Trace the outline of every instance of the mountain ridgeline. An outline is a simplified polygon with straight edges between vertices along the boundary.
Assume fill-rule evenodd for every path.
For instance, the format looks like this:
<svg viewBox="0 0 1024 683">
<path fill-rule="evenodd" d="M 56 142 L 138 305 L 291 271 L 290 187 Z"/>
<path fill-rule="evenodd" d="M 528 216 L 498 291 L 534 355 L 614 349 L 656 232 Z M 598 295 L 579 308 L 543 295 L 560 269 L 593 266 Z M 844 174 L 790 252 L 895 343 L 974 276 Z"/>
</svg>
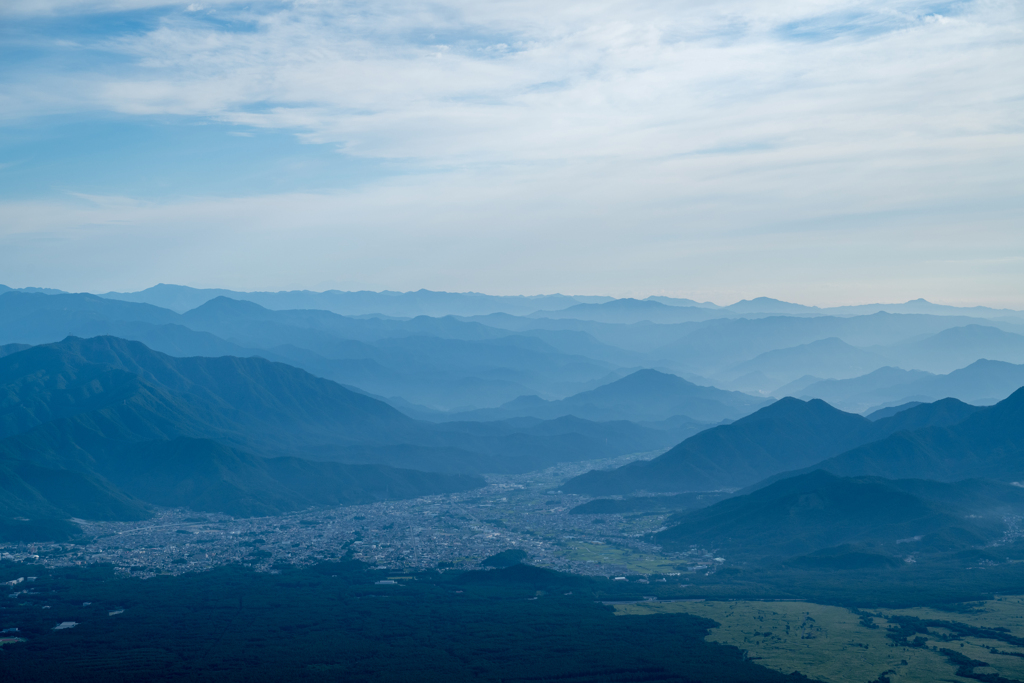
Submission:
<svg viewBox="0 0 1024 683">
<path fill-rule="evenodd" d="M 0 474 L 0 515 L 32 518 L 138 519 L 147 516 L 146 503 L 248 515 L 276 513 L 317 504 L 352 503 L 464 490 L 484 483 L 476 476 L 416 472 L 379 465 L 348 465 L 272 456 L 330 439 L 345 443 L 368 442 L 385 432 L 401 435 L 416 423 L 387 405 L 291 367 L 255 358 L 170 358 L 135 342 L 102 337 L 33 347 L 0 358 Z"/>
<path fill-rule="evenodd" d="M 562 461 L 661 448 L 697 429 L 691 425 L 659 431 L 620 421 L 596 423 L 568 415 L 551 421 L 528 419 L 489 423 L 427 423 L 415 421 L 385 403 L 287 365 L 256 357 L 176 358 L 153 351 L 142 344 L 109 336 L 16 348 L 0 359 L 0 488 L 0 516 L 36 518 L 136 519 L 147 516 L 147 503 L 245 515 L 268 514 L 320 504 L 352 503 L 464 490 L 482 485 L 481 472 L 529 471 Z"/>
<path fill-rule="evenodd" d="M 615 470 L 589 472 L 569 480 L 561 487 L 567 492 L 601 495 L 628 494 L 640 491 L 663 493 L 743 488 L 788 471 L 810 467 L 863 445 L 894 435 L 891 439 L 899 440 L 901 433 L 943 429 L 997 408 L 982 409 L 951 399 L 915 406 L 891 416 L 873 421 L 861 416 L 843 412 L 820 400 L 803 401 L 792 398 L 785 398 L 738 421 L 701 432 L 653 460 L 635 462 Z M 927 471 L 913 472 L 901 471 L 900 476 L 931 476 Z M 1012 405 L 1017 394 L 1006 401 Z"/>
<path fill-rule="evenodd" d="M 160 507 L 181 507 L 240 515 L 270 515 L 289 510 L 462 491 L 484 485 L 483 474 L 521 474 L 565 463 L 665 451 L 658 457 L 570 478 L 561 490 L 587 496 L 674 494 L 657 500 L 594 501 L 578 507 L 578 514 L 654 513 L 705 506 L 737 491 L 754 493 L 819 470 L 839 478 L 927 479 L 950 483 L 974 476 L 1003 483 L 1024 480 L 1021 465 L 1024 368 L 1024 315 L 1017 312 L 941 307 L 924 302 L 824 310 L 760 298 L 725 307 L 666 297 L 612 300 L 605 297 L 495 297 L 438 293 L 246 293 L 161 286 L 145 292 L 102 296 L 33 289 L 0 291 L 0 519 L 20 534 L 41 519 L 59 534 L 67 518 L 138 520 Z"/>
<path fill-rule="evenodd" d="M 905 555 L 953 552 L 984 545 L 1004 536 L 1003 513 L 1024 511 L 1024 489 L 1004 483 L 967 479 L 951 485 L 921 480 L 893 480 L 874 477 L 837 477 L 821 470 L 783 480 L 749 494 L 725 500 L 699 510 L 683 513 L 669 520 L 669 528 L 656 534 L 657 541 L 671 548 L 684 548 L 693 544 L 711 546 L 731 556 L 763 562 L 781 561 L 811 567 L 840 569 L 897 566 Z"/>
</svg>

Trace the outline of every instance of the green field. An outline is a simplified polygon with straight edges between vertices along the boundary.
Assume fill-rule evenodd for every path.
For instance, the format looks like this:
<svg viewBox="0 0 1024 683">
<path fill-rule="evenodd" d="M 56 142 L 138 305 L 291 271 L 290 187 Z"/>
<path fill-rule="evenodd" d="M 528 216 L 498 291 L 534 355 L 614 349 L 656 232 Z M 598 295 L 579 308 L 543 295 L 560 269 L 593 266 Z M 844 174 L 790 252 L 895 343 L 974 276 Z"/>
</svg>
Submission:
<svg viewBox="0 0 1024 683">
<path fill-rule="evenodd" d="M 924 608 L 885 610 L 886 614 L 914 616 L 925 619 L 950 620 L 974 626 L 993 628 L 1005 628 L 1016 636 L 1024 638 L 1024 596 L 1000 596 L 993 600 L 972 604 L 970 611 L 953 614 L 933 609 Z"/>
<path fill-rule="evenodd" d="M 624 567 L 626 572 L 640 574 L 654 574 L 669 573 L 677 571 L 673 562 L 652 554 L 642 554 L 614 547 L 610 545 L 580 542 L 573 542 L 565 556 L 570 559 L 582 562 L 594 562 L 604 565 L 610 565 Z"/>
<path fill-rule="evenodd" d="M 980 604 L 968 614 L 943 612 L 932 609 L 870 610 L 871 620 L 880 628 L 870 628 L 864 625 L 860 616 L 844 608 L 803 602 L 716 601 L 630 604 L 615 606 L 617 614 L 631 616 L 681 612 L 710 618 L 721 624 L 708 635 L 708 640 L 733 645 L 743 650 L 759 664 L 784 673 L 797 671 L 809 677 L 832 683 L 869 683 L 884 673 L 892 682 L 977 681 L 956 675 L 957 669 L 939 650 L 945 648 L 990 665 L 973 669 L 974 674 L 997 674 L 1009 679 L 1024 680 L 1024 658 L 1010 654 L 993 654 L 992 647 L 999 652 L 1024 654 L 1024 649 L 1000 640 L 970 636 L 959 636 L 948 629 L 929 627 L 918 647 L 901 646 L 887 635 L 890 623 L 886 616 L 918 617 L 990 629 L 1004 627 L 1017 637 L 1024 635 L 1024 597 L 1006 597 Z"/>
</svg>

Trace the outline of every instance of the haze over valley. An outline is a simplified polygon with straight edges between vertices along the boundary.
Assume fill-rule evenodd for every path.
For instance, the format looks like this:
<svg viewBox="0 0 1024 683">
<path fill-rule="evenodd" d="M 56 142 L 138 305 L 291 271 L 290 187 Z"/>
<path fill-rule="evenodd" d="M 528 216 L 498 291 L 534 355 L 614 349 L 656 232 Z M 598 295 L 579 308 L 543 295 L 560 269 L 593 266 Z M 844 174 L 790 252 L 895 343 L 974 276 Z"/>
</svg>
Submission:
<svg viewBox="0 0 1024 683">
<path fill-rule="evenodd" d="M 1024 3 L 1001 0 L 855 2 L 432 0 L 6 0 L 0 3 L 0 641 L 0 683 L 168 683 L 1024 683 Z"/>
<path fill-rule="evenodd" d="M 957 589 L 974 600 L 1011 587 L 1023 554 L 1024 312 L 935 306 L 924 302 L 824 310 L 762 298 L 721 307 L 686 300 L 583 297 L 491 297 L 477 294 L 338 292 L 247 293 L 160 285 L 142 292 L 98 294 L 7 288 L 0 296 L 0 451 L 3 560 L 10 569 L 27 562 L 54 574 L 97 566 L 136 580 L 242 568 L 255 574 L 305 571 L 332 562 L 361 562 L 376 576 L 422 572 L 487 573 L 525 566 L 585 577 L 595 594 L 630 599 L 633 587 L 668 598 L 763 595 L 870 602 L 897 585 L 906 595 L 892 603 L 934 601 L 950 575 L 974 568 L 981 583 Z M 846 595 L 832 581 L 834 572 L 852 572 L 869 592 Z"/>
</svg>

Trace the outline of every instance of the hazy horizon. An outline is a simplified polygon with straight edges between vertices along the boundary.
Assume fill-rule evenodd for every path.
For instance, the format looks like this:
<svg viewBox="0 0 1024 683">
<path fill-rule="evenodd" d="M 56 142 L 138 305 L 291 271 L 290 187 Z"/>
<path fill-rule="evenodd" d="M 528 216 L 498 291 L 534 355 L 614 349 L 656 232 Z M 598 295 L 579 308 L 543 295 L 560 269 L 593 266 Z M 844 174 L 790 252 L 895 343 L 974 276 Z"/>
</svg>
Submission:
<svg viewBox="0 0 1024 683">
<path fill-rule="evenodd" d="M 406 294 L 427 291 L 438 293 L 509 297 L 538 298 L 549 296 L 584 297 L 602 297 L 614 300 L 629 299 L 643 300 L 653 297 L 662 297 L 678 299 L 688 299 L 701 304 L 712 304 L 723 309 L 738 303 L 760 299 L 770 299 L 807 307 L 824 309 L 863 306 L 891 306 L 922 302 L 935 305 L 962 308 L 978 307 L 1012 311 L 1019 310 L 1008 306 L 1000 306 L 979 302 L 955 302 L 935 300 L 920 296 L 898 301 L 857 300 L 838 302 L 810 302 L 806 300 L 795 300 L 755 293 L 743 295 L 736 299 L 700 300 L 697 295 L 686 292 L 667 292 L 663 290 L 650 292 L 626 292 L 619 295 L 600 292 L 582 292 L 548 291 L 528 293 L 516 292 L 495 292 L 464 290 L 436 290 L 423 287 L 405 290 L 395 289 L 342 289 L 331 287 L 323 289 L 304 287 L 277 289 L 249 289 L 220 285 L 203 286 L 161 282 L 136 289 L 123 288 L 106 290 L 66 289 L 67 293 L 83 293 L 99 295 L 136 293 L 160 286 L 178 286 L 204 290 L 224 290 L 241 293 L 303 292 L 320 293 L 335 291 L 348 293 L 361 292 L 396 294 Z M 61 289 L 50 285 L 28 284 L 15 286 L 1 281 L 0 284 L 16 289 Z"/>
<path fill-rule="evenodd" d="M 484 6 L 457 0 L 434 3 L 176 2 L 161 0 L 17 0 L 0 7 L 0 112 L 0 272 L 11 285 L 130 292 L 159 281 L 247 290 L 330 289 L 483 291 L 503 294 L 581 291 L 640 297 L 656 294 L 726 302 L 760 295 L 821 305 L 917 299 L 1024 309 L 1024 134 L 1018 105 L 1024 95 L 1024 39 L 1021 4 L 996 0 L 937 5 L 920 0 L 768 4 L 746 0 L 680 4 L 661 1 L 549 4 L 526 0 Z"/>
</svg>

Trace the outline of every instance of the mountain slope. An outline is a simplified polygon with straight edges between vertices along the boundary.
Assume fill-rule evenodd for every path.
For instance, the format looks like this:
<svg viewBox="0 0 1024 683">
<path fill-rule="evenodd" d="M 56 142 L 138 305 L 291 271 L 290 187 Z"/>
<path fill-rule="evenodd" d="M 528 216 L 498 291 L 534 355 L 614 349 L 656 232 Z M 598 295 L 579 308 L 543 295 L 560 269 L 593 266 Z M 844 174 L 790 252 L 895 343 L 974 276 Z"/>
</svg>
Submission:
<svg viewBox="0 0 1024 683">
<path fill-rule="evenodd" d="M 837 410 L 821 400 L 802 401 L 792 398 L 785 398 L 734 423 L 706 430 L 684 441 L 664 454 L 650 461 L 638 461 L 614 470 L 589 472 L 567 481 L 562 488 L 568 492 L 596 495 L 628 494 L 637 491 L 660 492 L 704 491 L 741 488 L 788 471 L 806 468 L 862 444 L 869 443 L 909 429 L 942 428 L 959 423 L 982 410 L 952 399 L 921 405 L 873 422 L 863 417 Z M 797 468 L 787 464 L 796 462 L 805 463 Z"/>
<path fill-rule="evenodd" d="M 562 487 L 564 491 L 594 495 L 624 494 L 636 491 L 663 492 L 701 491 L 742 487 L 779 472 L 795 468 L 790 463 L 812 464 L 861 443 L 872 424 L 866 418 L 842 412 L 821 401 L 805 402 L 787 397 L 732 424 L 712 428 L 691 437 L 659 457 L 647 462 L 638 461 L 612 471 L 592 471 L 568 481 Z"/>
<path fill-rule="evenodd" d="M 843 380 L 827 380 L 811 384 L 793 394 L 801 398 L 820 398 L 845 410 L 860 412 L 880 406 L 896 405 L 913 401 L 929 402 L 942 398 L 951 397 L 975 404 L 992 404 L 1007 397 L 1024 384 L 1024 366 L 1000 361 L 979 360 L 945 375 L 936 375 L 917 370 L 910 371 L 891 367 L 885 367 L 861 377 Z"/>
<path fill-rule="evenodd" d="M 902 367 L 915 368 L 940 373 L 947 373 L 980 359 L 1009 362 L 1019 364 L 1024 362 L 1024 336 L 1005 331 L 989 325 L 971 324 L 944 330 L 926 338 L 890 347 L 882 352 L 899 360 Z"/>
<path fill-rule="evenodd" d="M 453 474 L 492 472 L 510 473 L 541 469 L 563 461 L 607 457 L 667 447 L 696 429 L 687 425 L 667 425 L 657 430 L 622 421 L 597 423 L 571 417 L 547 422 L 531 420 L 503 423 L 447 423 L 438 425 L 414 421 L 382 402 L 288 366 L 258 358 L 174 358 L 154 352 L 139 343 L 111 338 L 94 338 L 33 347 L 0 359 L 0 454 L 6 461 L 31 462 L 41 467 L 96 472 L 102 470 L 102 463 L 133 444 L 182 438 L 208 439 L 257 456 L 295 456 L 347 464 L 388 465 Z"/>
<path fill-rule="evenodd" d="M 383 466 L 309 462 L 293 458 L 260 458 L 225 444 L 246 445 L 265 455 L 323 443 L 366 443 L 382 437 L 395 438 L 417 431 L 416 423 L 384 403 L 291 367 L 257 358 L 173 358 L 153 351 L 136 342 L 102 337 L 87 340 L 71 338 L 61 343 L 33 347 L 0 358 L 0 516 L 39 519 L 78 517 L 97 519 L 139 519 L 149 514 L 139 500 L 165 505 L 186 505 L 238 514 L 266 514 L 316 504 L 334 504 L 449 492 L 484 485 L 481 478 L 406 471 Z"/>
<path fill-rule="evenodd" d="M 1024 510 L 1024 489 L 1003 484 L 973 481 L 945 484 L 917 481 L 892 481 L 870 477 L 844 478 L 817 471 L 783 480 L 747 495 L 735 497 L 672 519 L 670 528 L 657 534 L 657 541 L 670 548 L 683 548 L 693 544 L 716 548 L 729 556 L 759 558 L 804 555 L 834 548 L 830 560 L 845 552 L 847 562 L 864 559 L 866 548 L 857 554 L 842 544 L 871 544 L 871 552 L 904 553 L 926 548 L 943 549 L 953 541 L 953 545 L 980 545 L 1003 534 L 1002 514 L 1007 510 Z M 804 559 L 802 563 L 814 562 L 814 556 Z"/>
<path fill-rule="evenodd" d="M 712 423 L 741 417 L 769 402 L 743 393 L 696 385 L 675 375 L 646 368 L 599 387 L 556 401 L 546 401 L 535 396 L 522 396 L 498 408 L 457 414 L 457 419 L 503 419 L 528 416 L 549 419 L 569 415 L 591 420 L 628 420 L 642 422 L 654 422 L 681 415 L 691 418 L 696 422 Z"/>
<path fill-rule="evenodd" d="M 927 478 L 945 482 L 970 477 L 980 477 L 1003 481 L 1024 481 L 1024 389 L 1020 389 L 1008 398 L 993 406 L 979 410 L 960 423 L 949 426 L 931 426 L 911 431 L 901 431 L 836 456 L 821 463 L 816 467 L 841 476 L 879 476 L 891 478 Z M 919 410 L 920 406 L 904 412 Z"/>
<path fill-rule="evenodd" d="M 830 337 L 794 347 L 772 350 L 730 368 L 723 376 L 733 378 L 758 371 L 778 383 L 791 382 L 806 375 L 812 375 L 820 377 L 845 378 L 856 377 L 884 366 L 889 362 L 883 356 L 857 348 L 835 337 Z"/>
<path fill-rule="evenodd" d="M 314 462 L 290 457 L 260 458 L 209 440 L 177 439 L 169 441 L 148 442 L 120 452 L 102 463 L 101 471 L 124 492 L 158 505 L 231 514 L 237 516 L 264 516 L 320 505 L 358 504 L 415 497 L 419 495 L 458 492 L 485 485 L 481 478 L 468 475 L 444 475 L 376 465 L 348 465 L 326 462 Z"/>
<path fill-rule="evenodd" d="M 70 338 L 59 344 L 40 345 L 0 359 L 0 437 L 10 436 L 58 418 L 98 412 L 111 430 L 140 430 L 138 441 L 165 436 L 217 436 L 240 444 L 255 443 L 263 450 L 330 439 L 361 442 L 385 430 L 398 431 L 413 426 L 413 421 L 384 403 L 286 365 L 257 358 L 174 358 L 153 351 L 141 344 L 110 337 L 87 339 Z"/>
</svg>

